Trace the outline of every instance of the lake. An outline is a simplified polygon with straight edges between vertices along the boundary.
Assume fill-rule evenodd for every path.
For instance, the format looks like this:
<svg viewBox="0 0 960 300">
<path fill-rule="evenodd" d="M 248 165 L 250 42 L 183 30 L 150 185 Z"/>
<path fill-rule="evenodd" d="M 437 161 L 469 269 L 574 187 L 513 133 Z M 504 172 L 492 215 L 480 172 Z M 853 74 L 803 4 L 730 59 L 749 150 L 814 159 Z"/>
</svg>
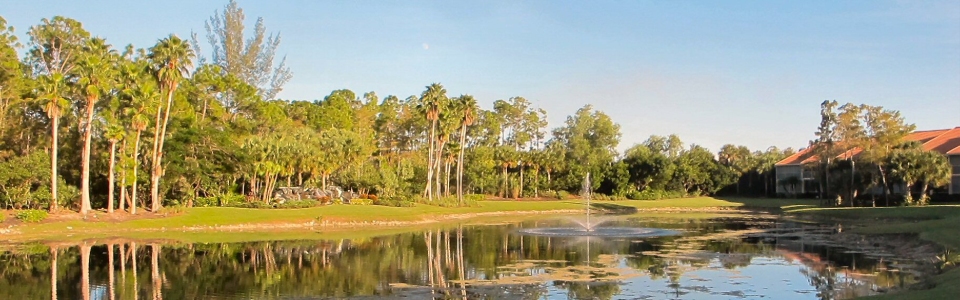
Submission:
<svg viewBox="0 0 960 300">
<path fill-rule="evenodd" d="M 161 240 L 96 239 L 72 243 L 41 243 L 7 246 L 0 251 L 0 299 L 325 299 L 329 298 L 470 299 L 844 299 L 875 294 L 914 283 L 930 269 L 920 254 L 907 258 L 879 240 L 843 233 L 844 228 L 829 224 L 812 224 L 783 220 L 775 216 L 746 214 L 687 217 L 683 214 L 605 217 L 607 227 L 671 229 L 677 234 L 651 237 L 541 236 L 528 234 L 526 229 L 577 226 L 570 217 L 544 218 L 488 224 L 478 223 L 450 224 L 403 233 L 352 239 L 323 240 L 315 232 L 302 240 L 270 241 L 270 233 L 263 233 L 264 241 L 237 243 L 183 243 Z"/>
</svg>

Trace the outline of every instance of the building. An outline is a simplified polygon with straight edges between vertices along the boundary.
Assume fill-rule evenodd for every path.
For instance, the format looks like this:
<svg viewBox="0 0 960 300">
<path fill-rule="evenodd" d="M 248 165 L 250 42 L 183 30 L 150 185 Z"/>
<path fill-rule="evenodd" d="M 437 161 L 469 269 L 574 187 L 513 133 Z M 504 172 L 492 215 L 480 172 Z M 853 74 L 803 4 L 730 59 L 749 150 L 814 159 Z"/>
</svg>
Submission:
<svg viewBox="0 0 960 300">
<path fill-rule="evenodd" d="M 776 163 L 776 175 L 778 184 L 777 189 L 777 194 L 803 194 L 816 192 L 819 187 L 815 180 L 815 176 L 802 166 L 818 162 L 819 158 L 813 154 L 812 146 Z M 906 137 L 906 140 L 920 142 L 924 150 L 942 153 L 947 157 L 951 165 L 951 181 L 948 185 L 948 193 L 954 195 L 960 195 L 960 126 L 952 129 L 947 129 L 920 131 L 913 132 Z M 854 148 L 846 151 L 836 157 L 841 160 L 857 155 L 862 151 L 858 148 Z M 788 179 L 794 177 L 798 179 L 794 184 L 783 184 Z"/>
</svg>

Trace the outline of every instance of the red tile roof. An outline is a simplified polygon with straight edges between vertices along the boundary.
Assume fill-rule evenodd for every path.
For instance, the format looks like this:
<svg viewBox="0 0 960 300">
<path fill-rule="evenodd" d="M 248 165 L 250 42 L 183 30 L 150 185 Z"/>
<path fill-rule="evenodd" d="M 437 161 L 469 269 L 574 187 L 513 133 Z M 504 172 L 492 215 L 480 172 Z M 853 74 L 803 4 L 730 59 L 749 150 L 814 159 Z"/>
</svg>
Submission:
<svg viewBox="0 0 960 300">
<path fill-rule="evenodd" d="M 916 141 L 921 143 L 924 150 L 930 151 L 934 151 L 948 155 L 960 155 L 960 126 L 952 129 L 947 129 L 920 131 L 915 131 L 904 138 L 909 141 Z M 805 164 L 818 161 L 819 159 L 813 152 L 814 145 L 802 150 L 776 163 L 776 166 Z M 858 148 L 845 151 L 836 157 L 839 159 L 846 159 L 852 156 L 858 155 L 862 150 Z"/>
</svg>

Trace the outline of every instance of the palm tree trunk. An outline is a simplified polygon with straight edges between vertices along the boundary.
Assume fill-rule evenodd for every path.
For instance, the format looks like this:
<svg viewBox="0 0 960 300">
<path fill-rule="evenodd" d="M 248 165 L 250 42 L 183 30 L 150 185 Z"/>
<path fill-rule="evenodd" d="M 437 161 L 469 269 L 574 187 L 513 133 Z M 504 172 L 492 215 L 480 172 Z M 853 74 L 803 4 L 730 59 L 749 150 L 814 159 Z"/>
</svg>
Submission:
<svg viewBox="0 0 960 300">
<path fill-rule="evenodd" d="M 125 201 L 127 200 L 126 181 L 126 168 L 121 168 L 120 175 L 121 179 L 120 186 L 120 198 L 118 202 L 118 208 L 122 213 L 125 209 Z M 125 155 L 125 151 L 127 142 L 127 139 L 124 139 L 121 145 L 121 150 L 119 156 L 123 157 Z"/>
<path fill-rule="evenodd" d="M 116 146 L 117 142 L 113 139 L 110 143 L 111 150 L 110 151 L 109 173 L 108 178 L 108 201 L 107 205 L 108 213 L 114 213 L 114 202 L 115 180 L 115 162 Z"/>
<path fill-rule="evenodd" d="M 432 184 L 433 177 L 434 143 L 434 138 L 436 127 L 436 120 L 432 120 L 431 125 L 430 135 L 428 138 L 429 143 L 428 152 L 428 165 L 426 185 L 424 191 L 427 196 L 429 201 L 433 201 Z"/>
<path fill-rule="evenodd" d="M 442 189 L 441 181 L 442 177 L 441 177 L 443 169 L 442 168 L 442 154 L 446 144 L 446 141 L 441 143 L 438 139 L 437 144 L 437 152 L 434 157 L 435 163 L 436 172 L 434 178 L 435 176 L 435 192 L 438 199 L 441 195 L 441 187 Z"/>
<path fill-rule="evenodd" d="M 448 161 L 447 163 L 446 161 L 446 171 L 444 183 L 445 187 L 445 195 L 446 197 L 450 197 L 450 176 L 452 166 L 452 162 Z"/>
<path fill-rule="evenodd" d="M 461 145 L 458 157 L 457 168 L 457 192 L 458 202 L 461 207 L 463 204 L 463 191 L 462 187 L 463 167 L 464 154 L 465 142 L 465 137 L 466 125 L 464 124 L 461 129 L 460 140 L 460 145 Z"/>
<path fill-rule="evenodd" d="M 161 200 L 159 197 L 159 188 L 160 178 L 163 172 L 162 167 L 163 147 L 170 115 L 170 111 L 172 104 L 175 88 L 171 86 L 167 94 L 167 104 L 165 109 L 163 121 L 159 138 L 159 142 L 156 147 L 156 150 L 151 190 L 152 196 L 151 210 L 155 212 L 158 211 L 161 206 Z"/>
<path fill-rule="evenodd" d="M 163 103 L 161 102 L 158 104 L 155 122 L 154 131 L 153 148 L 151 153 L 150 168 L 151 196 L 151 201 L 156 203 L 156 200 L 159 196 L 158 185 L 159 187 L 159 179 L 156 173 L 156 163 L 158 159 L 160 142 L 162 113 Z"/>
<path fill-rule="evenodd" d="M 134 163 L 133 168 L 133 174 L 134 180 L 132 184 L 131 198 L 130 203 L 130 210 L 131 214 L 137 214 L 137 203 L 138 199 L 137 195 L 138 183 L 138 174 L 139 164 L 138 160 L 139 154 L 139 146 L 141 138 L 142 130 L 137 130 L 137 133 L 135 143 L 135 149 L 133 155 L 133 159 Z"/>
<path fill-rule="evenodd" d="M 523 198 L 523 194 L 524 178 L 524 168 L 522 164 L 522 162 L 519 166 L 520 170 L 519 171 L 519 191 L 518 196 L 519 198 Z"/>
<path fill-rule="evenodd" d="M 58 199 L 57 195 L 58 175 L 57 171 L 58 151 L 58 117 L 52 118 L 52 131 L 51 154 L 51 194 L 50 211 L 54 212 L 58 210 Z"/>
<path fill-rule="evenodd" d="M 878 164 L 878 168 L 883 187 L 884 193 L 885 206 L 890 206 L 889 198 L 890 194 L 890 188 L 886 178 L 886 175 L 883 169 L 881 164 Z"/>
<path fill-rule="evenodd" d="M 90 189 L 90 159 L 93 115 L 96 98 L 88 98 L 86 110 L 86 115 L 84 127 L 82 157 L 81 180 L 81 204 L 80 213 L 85 214 L 91 210 Z"/>
</svg>

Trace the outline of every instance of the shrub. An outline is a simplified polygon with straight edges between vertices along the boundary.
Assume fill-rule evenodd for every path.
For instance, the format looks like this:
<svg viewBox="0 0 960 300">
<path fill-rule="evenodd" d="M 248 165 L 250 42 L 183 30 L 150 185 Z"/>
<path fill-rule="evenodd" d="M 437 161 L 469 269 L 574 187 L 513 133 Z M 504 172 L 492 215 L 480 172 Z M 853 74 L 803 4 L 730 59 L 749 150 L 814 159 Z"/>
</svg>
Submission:
<svg viewBox="0 0 960 300">
<path fill-rule="evenodd" d="M 395 196 L 391 197 L 385 197 L 374 200 L 373 204 L 378 205 L 394 207 L 412 207 L 415 205 L 414 202 L 406 198 Z"/>
<path fill-rule="evenodd" d="M 369 199 L 364 199 L 360 198 L 362 199 L 352 199 L 349 204 L 354 205 L 371 205 L 373 204 L 373 200 Z"/>
<path fill-rule="evenodd" d="M 287 201 L 281 204 L 277 204 L 270 207 L 277 208 L 307 208 L 319 206 L 322 204 L 316 200 L 307 200 L 297 200 Z"/>
<path fill-rule="evenodd" d="M 245 198 L 243 195 L 231 193 L 213 197 L 200 197 L 194 200 L 194 207 L 216 207 L 220 206 L 225 207 L 245 207 Z"/>
<path fill-rule="evenodd" d="M 210 207 L 219 206 L 219 199 L 216 197 L 199 197 L 194 200 L 193 206 L 194 204 L 194 207 Z"/>
<path fill-rule="evenodd" d="M 166 215 L 174 215 L 182 213 L 185 211 L 186 207 L 178 204 L 179 205 L 171 205 L 162 207 L 159 213 Z"/>
<path fill-rule="evenodd" d="M 6 217 L 6 214 L 2 212 L 0 212 L 0 223 L 3 223 Z"/>
<path fill-rule="evenodd" d="M 562 190 L 557 191 L 551 190 L 547 190 L 549 191 L 544 191 L 542 194 L 543 197 L 553 197 L 559 200 L 562 200 L 570 198 L 570 193 L 566 191 Z"/>
<path fill-rule="evenodd" d="M 683 196 L 682 192 L 676 191 L 650 190 L 646 190 L 642 191 L 631 191 L 626 194 L 626 199 L 637 200 L 655 200 L 675 198 L 680 198 Z"/>
<path fill-rule="evenodd" d="M 48 216 L 47 211 L 41 210 L 29 209 L 31 210 L 24 210 L 20 211 L 16 214 L 16 218 L 22 222 L 35 223 L 45 220 Z"/>
</svg>

